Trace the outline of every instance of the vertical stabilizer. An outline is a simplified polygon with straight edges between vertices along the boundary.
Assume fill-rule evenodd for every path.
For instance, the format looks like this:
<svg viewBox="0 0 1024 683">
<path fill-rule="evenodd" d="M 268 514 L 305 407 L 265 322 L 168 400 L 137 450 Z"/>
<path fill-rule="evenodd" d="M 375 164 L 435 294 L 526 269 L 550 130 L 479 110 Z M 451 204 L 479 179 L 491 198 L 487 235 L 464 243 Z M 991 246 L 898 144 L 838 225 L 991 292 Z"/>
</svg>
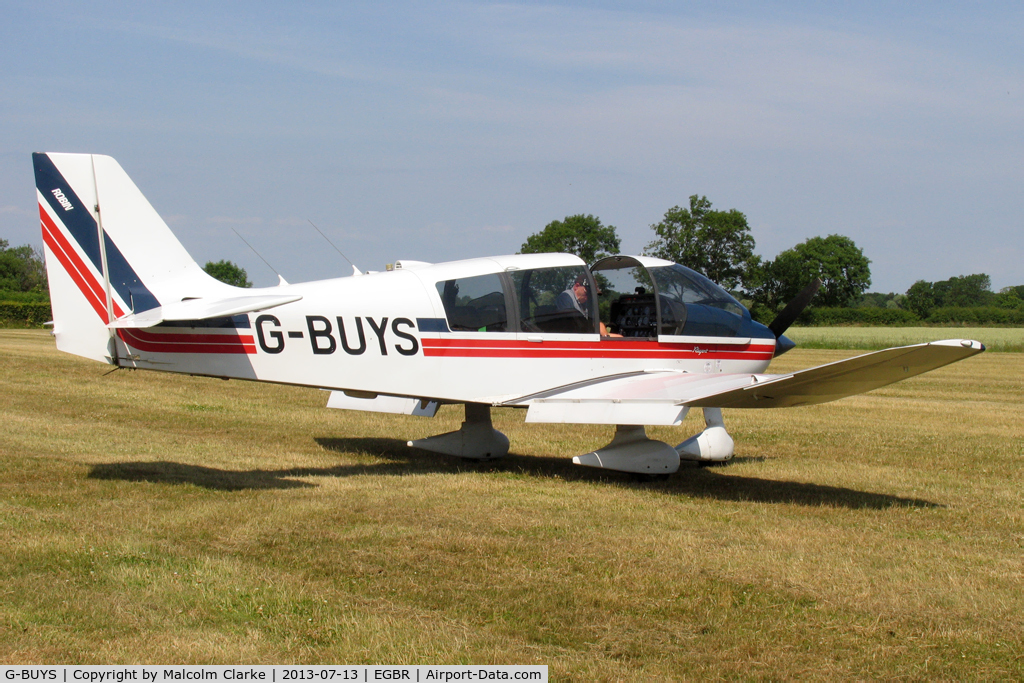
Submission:
<svg viewBox="0 0 1024 683">
<path fill-rule="evenodd" d="M 106 323 L 123 315 L 151 310 L 166 302 L 226 292 L 234 289 L 209 277 L 195 262 L 117 162 L 109 156 L 81 154 L 34 154 L 33 161 L 57 346 L 61 350 L 116 365 L 121 345 Z"/>
</svg>

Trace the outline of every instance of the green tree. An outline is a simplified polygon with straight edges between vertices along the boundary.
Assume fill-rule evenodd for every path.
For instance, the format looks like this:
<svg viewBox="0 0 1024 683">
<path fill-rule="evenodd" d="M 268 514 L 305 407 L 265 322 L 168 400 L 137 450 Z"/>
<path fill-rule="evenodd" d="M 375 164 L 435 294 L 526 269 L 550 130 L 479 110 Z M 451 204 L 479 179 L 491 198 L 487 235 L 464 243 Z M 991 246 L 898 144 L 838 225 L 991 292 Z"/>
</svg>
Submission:
<svg viewBox="0 0 1024 683">
<path fill-rule="evenodd" d="M 860 297 L 860 300 L 856 303 L 856 307 L 861 308 L 887 308 L 889 303 L 897 296 L 893 293 L 867 292 Z"/>
<path fill-rule="evenodd" d="M 885 308 L 890 309 L 906 310 L 906 301 L 907 297 L 903 294 L 895 294 L 891 299 L 886 302 Z"/>
<path fill-rule="evenodd" d="M 989 275 L 981 273 L 964 276 L 956 276 L 944 281 L 934 283 L 933 287 L 936 297 L 937 305 L 941 307 L 974 307 L 988 305 L 992 303 L 994 295 L 991 291 L 991 283 Z"/>
<path fill-rule="evenodd" d="M 521 247 L 520 254 L 537 253 L 569 253 L 577 255 L 588 264 L 606 256 L 618 253 L 620 249 L 620 240 L 613 225 L 604 226 L 598 218 L 592 215 L 580 214 L 566 217 L 563 221 L 553 220 L 540 232 L 530 235 Z"/>
<path fill-rule="evenodd" d="M 816 277 L 822 279 L 822 285 L 814 300 L 814 304 L 819 306 L 844 307 L 856 302 L 871 283 L 869 260 L 850 238 L 834 234 L 826 237 L 813 237 L 779 254 L 774 261 L 764 264 L 762 271 L 762 280 L 755 294 L 755 299 L 775 310 L 793 298 Z"/>
<path fill-rule="evenodd" d="M 906 291 L 906 306 L 919 317 L 923 319 L 927 318 L 931 311 L 936 305 L 935 294 L 932 283 L 924 280 L 918 280 Z"/>
<path fill-rule="evenodd" d="M 41 252 L 29 245 L 10 248 L 7 240 L 0 238 L 0 290 L 16 292 L 30 292 L 45 293 L 47 289 L 47 281 L 44 261 Z"/>
<path fill-rule="evenodd" d="M 247 288 L 252 287 L 252 283 L 248 280 L 246 271 L 244 269 L 230 261 L 225 260 L 221 260 L 217 262 L 208 261 L 203 269 L 206 273 L 219 280 L 233 286 Z"/>
<path fill-rule="evenodd" d="M 1024 299 L 1022 299 L 1019 292 L 1024 292 L 1024 287 L 1008 287 L 1003 289 L 996 295 L 993 304 L 1001 308 L 1012 309 L 1024 309 Z"/>
<path fill-rule="evenodd" d="M 736 209 L 725 211 L 712 210 L 712 203 L 704 196 L 691 195 L 689 209 L 674 206 L 666 212 L 662 221 L 651 226 L 658 238 L 646 246 L 645 254 L 677 262 L 700 272 L 727 289 L 736 289 L 741 285 L 749 290 L 755 284 L 760 259 L 753 253 L 755 243 L 744 214 Z"/>
<path fill-rule="evenodd" d="M 999 304 L 999 298 L 991 290 L 990 277 L 984 273 L 955 277 L 934 283 L 921 280 L 916 281 L 907 292 L 907 307 L 922 318 L 927 318 L 934 308 L 951 307 L 962 307 L 967 308 Z"/>
<path fill-rule="evenodd" d="M 1015 309 L 1024 309 L 1024 285 L 1010 286 L 1002 288 L 994 300 L 994 305 L 1004 308 Z"/>
</svg>

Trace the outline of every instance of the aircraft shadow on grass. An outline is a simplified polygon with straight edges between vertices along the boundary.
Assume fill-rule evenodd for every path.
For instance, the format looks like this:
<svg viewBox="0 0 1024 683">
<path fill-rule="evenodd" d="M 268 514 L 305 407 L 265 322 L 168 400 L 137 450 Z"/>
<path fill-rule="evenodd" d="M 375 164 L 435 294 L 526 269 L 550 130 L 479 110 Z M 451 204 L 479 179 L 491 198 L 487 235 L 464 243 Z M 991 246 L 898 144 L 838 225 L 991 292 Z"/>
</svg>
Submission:
<svg viewBox="0 0 1024 683">
<path fill-rule="evenodd" d="M 93 466 L 88 478 L 172 484 L 190 484 L 204 488 L 222 491 L 309 488 L 317 485 L 300 479 L 310 477 L 345 477 L 359 475 L 402 475 L 434 473 L 485 472 L 510 472 L 541 478 L 602 482 L 622 486 L 641 486 L 667 494 L 719 500 L 843 507 L 851 509 L 884 509 L 896 507 L 932 508 L 942 506 L 929 501 L 808 483 L 765 479 L 727 474 L 724 467 L 704 468 L 688 462 L 682 462 L 680 472 L 666 480 L 640 483 L 627 474 L 580 467 L 561 457 L 510 455 L 498 460 L 481 462 L 462 460 L 407 447 L 403 440 L 382 438 L 321 438 L 315 439 L 322 448 L 333 452 L 366 454 L 385 461 L 363 464 L 338 465 L 333 467 L 235 471 L 167 461 L 106 463 Z M 736 458 L 733 462 L 756 461 L 761 458 Z"/>
</svg>

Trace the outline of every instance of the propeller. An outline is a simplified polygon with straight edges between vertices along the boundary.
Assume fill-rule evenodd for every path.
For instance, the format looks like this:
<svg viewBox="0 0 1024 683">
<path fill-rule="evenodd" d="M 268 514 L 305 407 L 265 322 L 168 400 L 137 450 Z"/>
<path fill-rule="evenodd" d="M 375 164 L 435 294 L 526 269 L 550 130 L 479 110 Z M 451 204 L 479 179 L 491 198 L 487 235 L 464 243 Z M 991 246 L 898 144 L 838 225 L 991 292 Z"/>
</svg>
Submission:
<svg viewBox="0 0 1024 683">
<path fill-rule="evenodd" d="M 816 277 L 788 303 L 785 307 L 768 326 L 769 330 L 775 335 L 777 342 L 775 356 L 781 355 L 795 346 L 793 342 L 782 335 L 797 318 L 809 304 L 822 284 L 822 280 Z"/>
</svg>

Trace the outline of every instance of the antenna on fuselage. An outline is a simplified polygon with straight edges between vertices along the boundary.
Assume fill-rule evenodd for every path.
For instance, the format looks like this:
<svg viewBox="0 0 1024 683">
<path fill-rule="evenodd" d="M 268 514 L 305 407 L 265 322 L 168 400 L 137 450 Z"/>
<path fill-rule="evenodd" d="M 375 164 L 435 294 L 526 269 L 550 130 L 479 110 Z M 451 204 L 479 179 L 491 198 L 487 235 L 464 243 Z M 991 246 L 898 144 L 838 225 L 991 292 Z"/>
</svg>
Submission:
<svg viewBox="0 0 1024 683">
<path fill-rule="evenodd" d="M 325 235 L 308 217 L 307 220 L 314 228 L 353 268 L 353 275 L 357 276 L 362 274 L 354 263 Z"/>
<path fill-rule="evenodd" d="M 277 270 L 243 237 L 241 235 L 234 227 L 231 227 L 232 231 L 266 264 L 279 278 L 278 286 L 289 284 Z"/>
</svg>

